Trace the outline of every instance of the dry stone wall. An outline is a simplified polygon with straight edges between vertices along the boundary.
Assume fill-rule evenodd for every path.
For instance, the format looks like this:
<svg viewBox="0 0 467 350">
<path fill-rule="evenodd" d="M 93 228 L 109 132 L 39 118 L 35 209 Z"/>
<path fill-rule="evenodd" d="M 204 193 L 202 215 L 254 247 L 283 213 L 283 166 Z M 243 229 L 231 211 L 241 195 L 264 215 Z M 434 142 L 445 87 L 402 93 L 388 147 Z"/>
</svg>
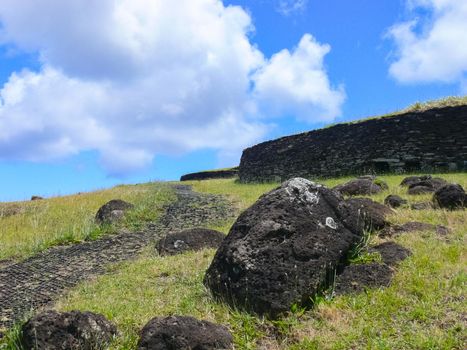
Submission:
<svg viewBox="0 0 467 350">
<path fill-rule="evenodd" d="M 244 150 L 239 170 L 240 181 L 247 182 L 281 181 L 293 177 L 332 177 L 341 175 L 395 173 L 418 171 L 458 171 L 467 170 L 467 105 L 463 106 L 448 107 L 367 120 L 356 123 L 340 124 L 327 128 L 265 142 Z"/>
</svg>

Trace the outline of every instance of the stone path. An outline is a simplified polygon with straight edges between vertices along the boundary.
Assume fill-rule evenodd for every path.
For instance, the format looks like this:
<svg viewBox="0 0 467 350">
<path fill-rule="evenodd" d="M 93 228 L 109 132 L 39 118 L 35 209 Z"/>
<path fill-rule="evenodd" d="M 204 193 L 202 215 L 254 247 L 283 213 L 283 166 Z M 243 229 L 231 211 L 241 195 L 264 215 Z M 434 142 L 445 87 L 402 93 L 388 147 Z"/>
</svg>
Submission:
<svg viewBox="0 0 467 350">
<path fill-rule="evenodd" d="M 210 222 L 224 220 L 232 216 L 235 212 L 227 201 L 219 196 L 203 194 L 193 192 L 189 186 L 179 185 L 172 185 L 178 198 L 175 202 L 167 206 L 165 213 L 157 222 L 148 224 L 147 229 L 139 233 L 124 232 L 102 238 L 95 241 L 82 243 L 71 246 L 53 248 L 23 261 L 0 269 L 0 334 L 15 323 L 21 320 L 31 312 L 56 300 L 68 289 L 93 276 L 106 273 L 108 264 L 120 262 L 134 258 L 140 254 L 143 248 L 154 242 L 169 231 L 205 225 Z"/>
</svg>

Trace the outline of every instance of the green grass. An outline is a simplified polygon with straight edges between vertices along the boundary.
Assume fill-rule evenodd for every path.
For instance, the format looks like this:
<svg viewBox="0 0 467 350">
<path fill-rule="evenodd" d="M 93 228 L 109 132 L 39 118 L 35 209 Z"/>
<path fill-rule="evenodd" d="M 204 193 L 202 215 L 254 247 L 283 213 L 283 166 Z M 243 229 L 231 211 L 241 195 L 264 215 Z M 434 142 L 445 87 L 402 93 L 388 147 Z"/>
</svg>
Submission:
<svg viewBox="0 0 467 350">
<path fill-rule="evenodd" d="M 160 257 L 150 248 L 136 261 L 112 266 L 107 274 L 82 284 L 73 290 L 55 305 L 58 310 L 80 309 L 102 313 L 118 325 L 121 334 L 112 345 L 110 349 L 135 349 L 139 330 L 150 318 L 175 314 L 189 315 L 227 325 L 232 331 L 237 349 L 288 349 L 292 350 L 315 349 L 465 349 L 467 344 L 465 317 L 467 310 L 465 303 L 467 275 L 465 234 L 467 230 L 467 211 L 451 211 L 437 210 L 417 211 L 404 208 L 396 210 L 391 218 L 393 222 L 421 221 L 448 226 L 453 231 L 446 239 L 431 232 L 408 233 L 394 239 L 412 251 L 413 255 L 400 265 L 390 287 L 383 289 L 370 289 L 361 294 L 332 298 L 317 298 L 315 309 L 307 311 L 295 307 L 288 317 L 273 322 L 237 311 L 214 301 L 201 282 L 214 254 L 213 250 L 188 253 L 178 256 Z M 240 210 L 247 208 L 262 194 L 278 184 L 241 184 L 232 179 L 191 182 L 196 191 L 227 195 L 234 201 Z M 381 176 L 389 184 L 389 190 L 371 197 L 381 203 L 388 194 L 398 194 L 408 199 L 411 203 L 430 199 L 431 195 L 407 196 L 406 189 L 398 186 L 404 176 Z M 467 187 L 467 174 L 442 174 L 438 176 Z M 355 263 L 378 260 L 376 256 L 355 256 Z M 329 186 L 344 182 L 346 178 L 319 181 Z M 226 232 L 232 222 L 217 223 L 219 228 Z M 372 235 L 369 243 L 374 244 L 384 241 Z"/>
<path fill-rule="evenodd" d="M 119 186 L 106 190 L 52 198 L 43 200 L 11 203 L 0 203 L 0 260 L 7 259 L 21 259 L 53 246 L 74 243 L 85 240 L 94 239 L 104 234 L 114 231 L 120 227 L 100 227 L 94 223 L 94 217 L 99 207 L 112 199 L 122 199 L 135 204 L 134 210 L 130 211 L 121 226 L 133 230 L 139 229 L 142 223 L 156 218 L 160 213 L 163 204 L 173 199 L 173 195 L 170 189 L 164 184 L 148 183 L 149 184 Z"/>
</svg>

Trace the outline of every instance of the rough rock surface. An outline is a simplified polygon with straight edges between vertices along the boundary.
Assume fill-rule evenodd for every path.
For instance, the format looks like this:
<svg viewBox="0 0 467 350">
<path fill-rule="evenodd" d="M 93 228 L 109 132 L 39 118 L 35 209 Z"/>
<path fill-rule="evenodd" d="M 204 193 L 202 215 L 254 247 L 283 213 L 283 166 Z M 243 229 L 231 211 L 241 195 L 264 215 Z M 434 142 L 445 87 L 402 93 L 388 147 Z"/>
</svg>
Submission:
<svg viewBox="0 0 467 350">
<path fill-rule="evenodd" d="M 385 205 L 387 205 L 392 208 L 397 208 L 403 206 L 407 204 L 407 200 L 406 200 L 401 197 L 397 195 L 390 195 L 386 197 L 384 201 Z"/>
<path fill-rule="evenodd" d="M 389 223 L 386 219 L 386 217 L 394 212 L 386 206 L 376 202 L 368 198 L 351 198 L 346 200 L 346 203 L 350 205 L 354 210 L 357 214 L 358 220 L 362 223 L 365 230 L 372 231 L 381 229 L 389 225 Z"/>
<path fill-rule="evenodd" d="M 446 185 L 447 181 L 441 178 L 432 178 L 430 177 L 429 179 L 418 181 L 420 182 L 415 182 L 410 185 L 409 186 L 408 190 L 408 194 L 412 195 L 416 195 L 435 192 L 438 189 Z"/>
<path fill-rule="evenodd" d="M 102 349 L 117 333 L 116 327 L 101 315 L 89 312 L 84 312 L 74 311 L 61 313 L 54 311 L 45 311 L 32 318 L 23 325 L 21 335 L 21 343 L 25 349 L 69 350 L 70 349 L 91 350 Z"/>
<path fill-rule="evenodd" d="M 218 248 L 225 236 L 223 233 L 214 230 L 202 228 L 196 228 L 168 234 L 157 243 L 157 249 L 160 255 L 173 255 L 182 253 L 188 251 L 200 250 L 204 248 Z"/>
<path fill-rule="evenodd" d="M 375 194 L 380 192 L 387 188 L 387 186 L 384 182 L 380 181 L 376 181 L 376 179 L 372 179 L 364 177 L 359 178 L 352 180 L 348 181 L 348 182 L 334 187 L 333 190 L 337 191 L 344 195 L 352 196 L 367 195 Z"/>
<path fill-rule="evenodd" d="M 186 174 L 182 176 L 181 175 L 180 181 L 200 180 L 217 179 L 233 178 L 237 176 L 238 176 L 238 167 L 233 168 L 221 170 L 206 171 L 194 173 Z"/>
<path fill-rule="evenodd" d="M 404 260 L 411 255 L 411 251 L 398 244 L 394 242 L 385 242 L 378 245 L 369 248 L 369 252 L 376 252 L 380 254 L 383 262 L 389 266 L 395 266 L 400 262 Z"/>
<path fill-rule="evenodd" d="M 134 207 L 133 204 L 118 199 L 114 199 L 103 205 L 98 211 L 95 218 L 96 222 L 100 224 L 105 224 L 112 223 L 116 222 L 121 219 L 126 211 L 131 209 Z"/>
<path fill-rule="evenodd" d="M 434 204 L 438 207 L 452 210 L 467 207 L 467 195 L 461 185 L 455 184 L 449 184 L 440 188 L 434 193 L 433 200 Z"/>
<path fill-rule="evenodd" d="M 431 202 L 419 202 L 411 205 L 411 209 L 414 210 L 426 210 L 433 209 L 433 206 Z"/>
<path fill-rule="evenodd" d="M 233 344 L 233 340 L 232 336 L 226 327 L 206 321 L 201 321 L 192 317 L 182 316 L 171 316 L 164 318 L 155 318 L 149 321 L 144 327 L 141 332 L 140 340 L 138 344 L 138 350 L 204 350 L 227 349 L 232 349 Z"/>
<path fill-rule="evenodd" d="M 279 187 L 264 195 L 251 207 L 241 214 L 218 250 L 211 265 L 207 271 L 204 281 L 215 296 L 226 301 L 236 307 L 273 317 L 290 310 L 293 304 L 307 305 L 312 297 L 331 282 L 337 265 L 346 258 L 348 251 L 362 239 L 363 225 L 354 207 L 345 202 L 339 194 L 322 186 L 301 178 L 294 178 L 284 183 Z"/>
<path fill-rule="evenodd" d="M 420 222 L 408 222 L 401 225 L 394 225 L 385 228 L 379 232 L 379 236 L 382 237 L 393 236 L 398 235 L 402 233 L 414 232 L 419 231 L 434 231 L 440 235 L 446 235 L 449 233 L 449 229 L 447 227 L 440 225 L 434 225 L 426 223 Z"/>
</svg>

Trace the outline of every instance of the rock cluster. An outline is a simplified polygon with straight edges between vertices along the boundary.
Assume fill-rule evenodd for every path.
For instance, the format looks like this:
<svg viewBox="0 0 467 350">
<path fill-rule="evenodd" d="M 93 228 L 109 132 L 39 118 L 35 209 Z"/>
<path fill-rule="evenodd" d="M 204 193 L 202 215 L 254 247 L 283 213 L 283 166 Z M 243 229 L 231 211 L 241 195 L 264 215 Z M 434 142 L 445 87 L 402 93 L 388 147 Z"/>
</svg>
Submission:
<svg viewBox="0 0 467 350">
<path fill-rule="evenodd" d="M 323 288 L 331 283 L 337 265 L 344 260 L 350 249 L 361 240 L 366 221 L 361 219 L 366 216 L 360 207 L 369 205 L 366 201 L 355 203 L 346 201 L 337 193 L 325 187 L 301 178 L 293 178 L 274 190 L 262 196 L 255 204 L 240 215 L 218 250 L 211 265 L 207 271 L 204 281 L 215 296 L 229 303 L 233 306 L 274 317 L 289 310 L 293 304 L 307 304 Z"/>
</svg>

